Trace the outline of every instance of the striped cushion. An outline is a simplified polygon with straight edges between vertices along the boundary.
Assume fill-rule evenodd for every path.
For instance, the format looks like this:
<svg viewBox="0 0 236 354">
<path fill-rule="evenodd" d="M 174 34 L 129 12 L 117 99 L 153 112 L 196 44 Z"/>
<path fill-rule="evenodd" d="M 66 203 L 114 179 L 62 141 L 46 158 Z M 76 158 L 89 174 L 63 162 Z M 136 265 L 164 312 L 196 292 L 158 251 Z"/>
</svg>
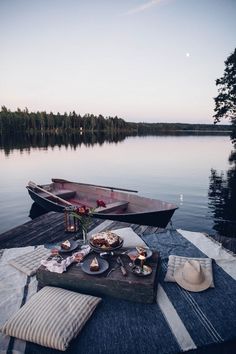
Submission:
<svg viewBox="0 0 236 354">
<path fill-rule="evenodd" d="M 210 287 L 214 287 L 214 283 L 212 269 L 212 259 L 210 258 L 205 258 L 187 257 L 172 255 L 170 255 L 169 258 L 168 262 L 166 275 L 164 281 L 167 282 L 174 282 L 176 281 L 174 276 L 175 270 L 176 270 L 181 266 L 183 266 L 186 261 L 189 260 L 198 260 L 203 268 L 209 271 L 212 275 L 212 282 Z"/>
<path fill-rule="evenodd" d="M 50 250 L 40 246 L 34 250 L 30 252 L 17 257 L 9 261 L 9 265 L 10 264 L 16 268 L 29 276 L 33 276 L 36 272 L 40 265 L 40 261 L 50 255 Z"/>
<path fill-rule="evenodd" d="M 43 346 L 65 351 L 73 338 L 76 337 L 92 314 L 101 299 L 96 297 L 81 294 L 59 288 L 49 287 L 45 287 L 37 293 L 12 317 L 5 323 L 1 330 L 5 334 L 24 340 L 36 343 Z"/>
</svg>

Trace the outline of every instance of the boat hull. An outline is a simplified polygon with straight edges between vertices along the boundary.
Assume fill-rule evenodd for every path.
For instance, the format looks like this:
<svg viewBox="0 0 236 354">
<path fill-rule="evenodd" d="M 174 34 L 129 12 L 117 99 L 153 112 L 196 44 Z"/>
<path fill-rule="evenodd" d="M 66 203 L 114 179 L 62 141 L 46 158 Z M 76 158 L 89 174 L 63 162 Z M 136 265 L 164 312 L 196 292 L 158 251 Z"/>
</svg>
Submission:
<svg viewBox="0 0 236 354">
<path fill-rule="evenodd" d="M 143 225 L 154 226 L 164 228 L 168 225 L 177 207 L 173 205 L 173 208 L 169 208 L 165 210 L 152 210 L 132 212 L 121 211 L 107 212 L 94 212 L 92 217 L 106 220 L 111 220 L 136 224 Z M 58 203 L 52 200 L 54 198 L 47 197 L 43 197 L 34 190 L 27 186 L 28 192 L 33 201 L 39 205 L 47 211 L 64 212 L 65 206 Z M 146 198 L 142 198 L 146 201 L 149 200 Z M 140 199 L 143 197 L 137 197 Z"/>
<path fill-rule="evenodd" d="M 126 213 L 120 214 L 94 214 L 94 218 L 95 217 L 102 219 L 105 219 L 117 221 L 142 225 L 154 226 L 162 228 L 166 227 L 170 221 L 172 216 L 173 216 L 175 209 L 171 209 L 173 210 L 164 211 L 152 212 L 129 214 L 130 213 L 124 214 Z"/>
<path fill-rule="evenodd" d="M 26 187 L 30 196 L 35 203 L 39 205 L 47 211 L 64 212 L 65 207 L 59 204 L 58 204 L 47 198 L 44 198 L 39 195 L 33 191 L 27 186 L 28 187 Z"/>
</svg>

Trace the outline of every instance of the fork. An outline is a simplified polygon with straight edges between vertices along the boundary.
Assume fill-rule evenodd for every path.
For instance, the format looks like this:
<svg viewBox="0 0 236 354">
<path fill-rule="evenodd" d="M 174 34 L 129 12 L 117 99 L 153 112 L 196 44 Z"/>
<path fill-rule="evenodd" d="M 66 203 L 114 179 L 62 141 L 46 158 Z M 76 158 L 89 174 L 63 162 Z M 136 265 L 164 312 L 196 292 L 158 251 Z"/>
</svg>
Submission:
<svg viewBox="0 0 236 354">
<path fill-rule="evenodd" d="M 107 277 L 114 271 L 119 268 L 118 266 L 116 267 L 111 268 L 109 272 L 107 273 L 106 277 Z"/>
</svg>

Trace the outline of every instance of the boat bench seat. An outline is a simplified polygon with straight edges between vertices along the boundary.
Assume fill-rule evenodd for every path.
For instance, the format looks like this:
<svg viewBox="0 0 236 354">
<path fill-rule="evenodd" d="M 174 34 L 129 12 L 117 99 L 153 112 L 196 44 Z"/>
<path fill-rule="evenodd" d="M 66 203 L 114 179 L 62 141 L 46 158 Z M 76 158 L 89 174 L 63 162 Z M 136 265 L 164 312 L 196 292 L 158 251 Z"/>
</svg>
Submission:
<svg viewBox="0 0 236 354">
<path fill-rule="evenodd" d="M 73 198 L 75 196 L 76 192 L 77 191 L 68 190 L 65 189 L 61 190 L 53 191 L 53 195 L 54 193 L 56 197 L 57 196 L 61 198 L 66 199 Z M 46 193 L 42 192 L 41 191 L 40 196 L 44 196 L 43 197 L 48 199 L 52 198 L 51 196 Z"/>
<path fill-rule="evenodd" d="M 130 202 L 124 201 L 116 201 L 118 202 L 109 203 L 111 204 L 106 204 L 106 207 L 100 207 L 96 208 L 96 210 L 95 211 L 99 213 L 99 212 L 103 213 L 110 212 L 117 209 L 126 209 L 129 203 Z"/>
</svg>

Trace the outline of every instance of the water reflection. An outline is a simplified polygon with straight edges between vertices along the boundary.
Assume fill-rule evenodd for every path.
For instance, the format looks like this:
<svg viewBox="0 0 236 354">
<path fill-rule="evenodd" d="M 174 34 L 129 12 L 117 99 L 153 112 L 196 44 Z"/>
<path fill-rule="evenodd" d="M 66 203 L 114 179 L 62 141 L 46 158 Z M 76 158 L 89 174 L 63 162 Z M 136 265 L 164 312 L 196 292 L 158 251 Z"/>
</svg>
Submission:
<svg viewBox="0 0 236 354">
<path fill-rule="evenodd" d="M 121 141 L 132 134 L 128 135 L 124 133 L 120 132 L 101 132 L 92 134 L 88 133 L 84 134 L 76 133 L 69 133 L 59 134 L 55 132 L 53 133 L 41 134 L 41 133 L 6 135 L 0 136 L 0 149 L 3 149 L 6 155 L 9 155 L 13 149 L 17 149 L 22 151 L 26 150 L 30 151 L 31 148 L 42 148 L 46 149 L 49 147 L 53 148 L 57 146 L 59 147 L 63 146 L 67 147 L 71 147 L 75 149 L 83 144 L 86 146 L 90 146 L 96 144 L 102 145 L 105 142 L 109 142 L 116 143 Z"/>
<path fill-rule="evenodd" d="M 227 159 L 232 147 L 228 136 L 214 136 L 217 134 L 192 134 L 179 132 L 179 134 L 172 133 L 141 137 L 127 137 L 126 133 L 116 134 L 88 134 L 84 135 L 76 134 L 31 134 L 0 137 L 0 155 L 2 172 L 0 176 L 0 232 L 5 231 L 28 220 L 29 212 L 32 203 L 26 191 L 25 186 L 30 179 L 38 183 L 48 183 L 52 177 L 59 177 L 71 180 L 100 184 L 110 184 L 121 187 L 139 190 L 140 195 L 152 198 L 161 199 L 175 203 L 180 206 L 173 219 L 173 227 L 194 231 L 205 232 L 211 235 L 217 232 L 222 234 L 226 227 L 222 221 L 228 218 L 224 210 L 218 215 L 222 202 L 217 203 L 215 197 L 217 192 L 214 184 L 219 181 L 219 177 L 226 178 L 216 171 L 226 171 L 229 167 Z M 29 217 L 34 217 L 39 214 L 33 205 Z M 211 175 L 211 190 L 209 190 L 209 176 L 211 167 L 215 170 Z M 231 160 L 235 162 L 235 155 L 231 155 Z M 231 171 L 231 179 L 236 179 Z M 227 178 L 225 183 L 227 188 L 229 183 Z M 223 231 L 219 228 L 219 218 Z M 211 203 L 209 211 L 209 198 Z M 212 228 L 214 222 L 215 228 Z"/>
<path fill-rule="evenodd" d="M 37 217 L 47 213 L 47 210 L 46 210 L 39 205 L 34 202 L 35 203 L 32 203 L 29 213 L 29 217 L 32 219 L 35 219 Z"/>
<path fill-rule="evenodd" d="M 230 167 L 226 173 L 218 172 L 214 169 L 211 170 L 208 196 L 209 198 L 209 206 L 212 211 L 214 219 L 214 224 L 213 229 L 220 235 L 233 238 L 236 238 L 236 126 L 231 135 L 231 140 L 233 145 L 233 149 L 229 157 L 229 161 Z"/>
<path fill-rule="evenodd" d="M 40 148 L 45 149 L 64 146 L 66 147 L 71 147 L 75 149 L 83 144 L 88 147 L 96 144 L 101 145 L 105 143 L 115 143 L 122 142 L 125 138 L 133 136 L 150 136 L 150 134 L 142 133 L 119 131 L 102 131 L 94 133 L 72 133 L 66 132 L 62 134 L 55 131 L 51 133 L 42 133 L 8 134 L 0 135 L 0 149 L 4 150 L 5 155 L 8 155 L 15 149 L 22 151 L 24 150 L 29 151 L 33 148 Z M 167 132 L 161 132 L 158 134 L 154 134 L 154 136 L 205 136 L 228 135 L 228 132 L 216 132 L 212 133 L 205 131 L 195 131 L 190 132 L 186 131 L 172 131 Z"/>
</svg>

